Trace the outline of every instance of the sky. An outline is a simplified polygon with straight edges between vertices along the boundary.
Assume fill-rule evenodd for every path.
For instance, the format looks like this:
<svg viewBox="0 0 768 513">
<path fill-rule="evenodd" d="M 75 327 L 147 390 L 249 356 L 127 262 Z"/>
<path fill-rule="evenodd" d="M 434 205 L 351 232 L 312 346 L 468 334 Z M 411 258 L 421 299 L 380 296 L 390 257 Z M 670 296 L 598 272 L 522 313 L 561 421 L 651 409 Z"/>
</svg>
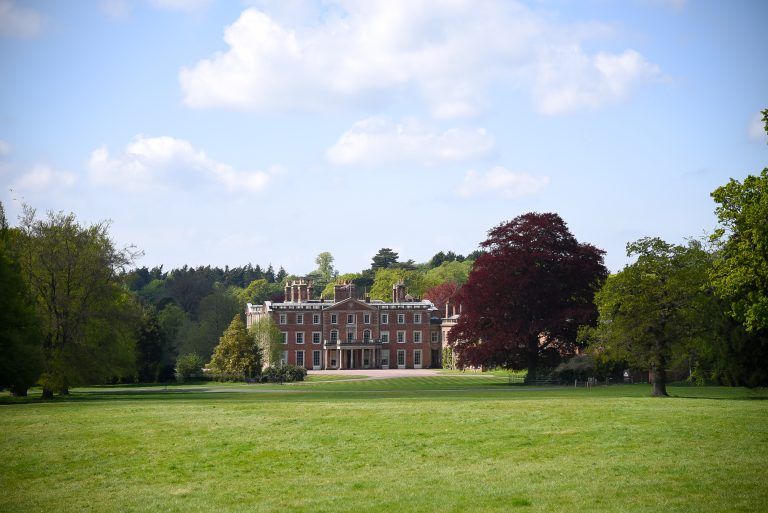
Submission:
<svg viewBox="0 0 768 513">
<path fill-rule="evenodd" d="M 676 242 L 710 233 L 718 225 L 710 192 L 732 178 L 739 180 L 768 166 L 768 148 L 758 112 L 768 106 L 767 34 L 768 2 L 671 0 L 542 0 L 527 2 L 492 0 L 350 0 L 330 1 L 100 0 L 75 2 L 0 0 L 0 197 L 12 226 L 26 203 L 39 211 L 72 211 L 83 224 L 111 220 L 110 232 L 118 246 L 133 245 L 144 252 L 137 265 L 155 266 L 272 264 L 298 275 L 313 271 L 318 253 L 330 251 L 341 273 L 365 269 L 379 248 L 392 247 L 405 260 L 425 261 L 440 250 L 466 254 L 476 249 L 491 228 L 527 212 L 558 212 L 578 240 L 605 249 L 608 269 L 618 272 L 628 261 L 625 244 L 649 235 Z"/>
</svg>

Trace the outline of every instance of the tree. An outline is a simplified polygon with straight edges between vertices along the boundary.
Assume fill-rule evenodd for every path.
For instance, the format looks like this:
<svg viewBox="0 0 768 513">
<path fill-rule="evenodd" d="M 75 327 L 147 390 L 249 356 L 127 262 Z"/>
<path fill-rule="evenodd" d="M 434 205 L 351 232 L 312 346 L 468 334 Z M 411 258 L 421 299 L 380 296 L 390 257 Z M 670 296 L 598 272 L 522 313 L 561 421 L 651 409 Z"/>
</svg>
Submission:
<svg viewBox="0 0 768 513">
<path fill-rule="evenodd" d="M 279 329 L 268 316 L 260 319 L 251 326 L 249 333 L 255 342 L 261 350 L 261 354 L 266 358 L 266 364 L 270 366 L 278 365 L 280 361 L 280 357 L 284 347 L 282 334 Z"/>
<path fill-rule="evenodd" d="M 173 377 L 173 361 L 175 356 L 171 342 L 166 336 L 160 325 L 158 316 L 153 307 L 149 306 L 144 308 L 137 336 L 136 347 L 136 373 L 139 383 L 166 381 Z"/>
<path fill-rule="evenodd" d="M 243 291 L 238 294 L 238 299 L 243 306 L 247 303 L 258 304 L 262 303 L 270 298 L 276 291 L 274 284 L 270 284 L 264 279 L 256 279 L 251 282 Z"/>
<path fill-rule="evenodd" d="M 438 315 L 444 315 L 446 304 L 453 302 L 453 301 L 459 290 L 459 286 L 454 282 L 446 282 L 439 285 L 428 288 L 424 294 L 424 297 L 432 302 L 438 310 Z"/>
<path fill-rule="evenodd" d="M 191 378 L 200 376 L 202 374 L 203 360 L 197 353 L 187 353 L 179 355 L 177 359 L 175 369 L 175 375 L 178 381 L 182 382 L 187 381 Z"/>
<path fill-rule="evenodd" d="M 424 292 L 423 277 L 418 271 L 409 270 L 398 268 L 379 268 L 376 272 L 374 282 L 371 288 L 370 293 L 371 298 L 386 301 L 390 301 L 392 296 L 392 285 L 401 281 L 405 283 L 408 293 L 412 295 L 420 295 Z"/>
<path fill-rule="evenodd" d="M 225 378 L 238 377 L 244 379 L 254 378 L 261 373 L 262 363 L 262 350 L 255 336 L 249 336 L 239 313 L 233 317 L 229 326 L 223 334 L 214 350 L 210 365 L 211 370 Z"/>
<path fill-rule="evenodd" d="M 332 299 L 334 296 L 334 288 L 336 284 L 342 284 L 348 281 L 353 281 L 361 277 L 361 274 L 357 273 L 346 273 L 337 277 L 323 288 L 320 297 L 324 299 Z"/>
<path fill-rule="evenodd" d="M 711 258 L 698 241 L 692 241 L 686 246 L 669 244 L 659 238 L 644 238 L 627 245 L 627 256 L 637 256 L 637 260 L 617 274 L 610 276 L 595 298 L 599 312 L 599 321 L 589 337 L 593 339 L 592 350 L 601 357 L 614 360 L 624 360 L 634 367 L 650 369 L 654 396 L 666 396 L 666 372 L 675 358 L 688 355 L 692 348 L 701 347 L 701 337 L 713 331 L 710 321 L 717 318 L 718 310 L 712 295 L 707 293 L 707 273 Z"/>
<path fill-rule="evenodd" d="M 334 258 L 330 252 L 322 252 L 316 257 L 315 262 L 318 266 L 318 270 L 325 282 L 325 284 L 329 283 L 337 277 L 338 273 L 333 266 Z"/>
<path fill-rule="evenodd" d="M 381 248 L 378 252 L 372 259 L 371 269 L 375 271 L 382 268 L 387 268 L 392 266 L 397 263 L 399 256 L 398 254 L 389 248 Z"/>
<path fill-rule="evenodd" d="M 436 286 L 444 283 L 451 282 L 460 286 L 464 284 L 467 280 L 472 267 L 472 261 L 459 261 L 455 260 L 449 261 L 447 260 L 439 266 L 428 270 L 424 275 L 424 286 L 428 288 Z"/>
<path fill-rule="evenodd" d="M 591 245 L 577 242 L 559 215 L 552 213 L 529 213 L 493 228 L 481 246 L 485 251 L 475 262 L 468 280 L 457 296 L 463 314 L 449 333 L 448 340 L 457 353 L 459 366 L 501 366 L 507 368 L 529 368 L 529 376 L 534 377 L 541 358 L 574 352 L 578 325 L 592 323 L 597 316 L 592 297 L 608 273 L 603 263 L 603 251 Z"/>
<path fill-rule="evenodd" d="M 220 337 L 229 324 L 233 316 L 241 310 L 240 304 L 237 298 L 228 293 L 222 286 L 216 286 L 213 291 L 202 299 L 199 304 L 199 322 L 193 325 L 193 330 L 186 332 L 179 348 L 180 352 L 195 352 L 205 359 L 209 358 Z"/>
<path fill-rule="evenodd" d="M 10 230 L 7 225 L 2 205 L 0 202 L 0 292 L 0 356 L 0 387 L 8 387 L 14 396 L 26 396 L 28 388 L 36 382 L 43 369 L 41 346 L 41 332 L 39 322 L 36 316 L 33 303 L 23 279 L 21 271 L 12 250 Z"/>
<path fill-rule="evenodd" d="M 135 305 L 120 281 L 120 276 L 137 254 L 129 249 L 117 249 L 108 234 L 109 223 L 102 222 L 89 226 L 80 225 L 72 214 L 48 212 L 47 219 L 37 220 L 34 209 L 25 206 L 20 225 L 19 248 L 19 260 L 24 278 L 34 299 L 38 317 L 42 322 L 42 346 L 44 369 L 41 379 L 44 397 L 51 397 L 55 389 L 67 394 L 69 386 L 74 384 L 101 381 L 117 376 L 131 375 L 134 364 L 135 329 L 138 319 Z"/>
<path fill-rule="evenodd" d="M 719 245 L 719 253 L 711 273 L 712 282 L 719 295 L 730 303 L 731 313 L 749 332 L 768 331 L 768 167 L 758 176 L 749 176 L 741 182 L 731 179 L 729 183 L 716 189 L 711 195 L 717 203 L 716 212 L 721 226 L 712 237 Z"/>
</svg>

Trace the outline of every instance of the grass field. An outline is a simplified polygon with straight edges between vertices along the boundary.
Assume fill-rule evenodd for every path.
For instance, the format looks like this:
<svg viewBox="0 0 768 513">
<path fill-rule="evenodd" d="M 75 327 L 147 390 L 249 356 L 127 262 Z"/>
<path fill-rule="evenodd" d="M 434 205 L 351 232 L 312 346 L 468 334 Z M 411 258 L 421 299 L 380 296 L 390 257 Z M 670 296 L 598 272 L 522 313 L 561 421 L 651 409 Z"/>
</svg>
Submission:
<svg viewBox="0 0 768 513">
<path fill-rule="evenodd" d="M 298 385 L 232 385 L 212 384 L 160 387 L 99 387 L 75 390 L 69 399 L 15 401 L 0 396 L 0 489 L 0 511 L 81 512 L 346 511 L 697 512 L 763 512 L 768 508 L 768 391 L 720 388 L 670 387 L 673 398 L 651 399 L 646 385 L 585 389 L 508 386 L 503 376 L 444 376 L 366 381 L 326 380 L 319 376 Z"/>
</svg>

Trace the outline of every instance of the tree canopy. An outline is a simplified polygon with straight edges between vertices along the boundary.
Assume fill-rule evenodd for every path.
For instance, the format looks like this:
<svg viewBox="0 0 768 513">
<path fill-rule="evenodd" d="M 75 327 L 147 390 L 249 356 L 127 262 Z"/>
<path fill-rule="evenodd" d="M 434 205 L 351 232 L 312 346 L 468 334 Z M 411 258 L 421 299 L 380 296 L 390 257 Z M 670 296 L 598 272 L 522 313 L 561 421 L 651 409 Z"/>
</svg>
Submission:
<svg viewBox="0 0 768 513">
<path fill-rule="evenodd" d="M 211 370 L 221 378 L 232 379 L 232 378 L 243 379 L 253 378 L 261 373 L 262 363 L 262 350 L 256 338 L 248 334 L 244 323 L 238 313 L 233 319 L 221 337 L 218 344 L 214 350 L 210 363 Z"/>
<path fill-rule="evenodd" d="M 463 314 L 449 333 L 448 340 L 457 353 L 459 366 L 500 366 L 508 368 L 528 368 L 531 376 L 544 357 L 571 353 L 575 348 L 578 325 L 593 323 L 597 315 L 593 300 L 594 294 L 608 274 L 603 262 L 603 251 L 591 245 L 578 242 L 558 214 L 550 213 L 528 213 L 493 228 L 481 246 L 485 251 L 475 262 L 467 282 L 458 294 L 457 300 L 462 306 Z"/>
</svg>

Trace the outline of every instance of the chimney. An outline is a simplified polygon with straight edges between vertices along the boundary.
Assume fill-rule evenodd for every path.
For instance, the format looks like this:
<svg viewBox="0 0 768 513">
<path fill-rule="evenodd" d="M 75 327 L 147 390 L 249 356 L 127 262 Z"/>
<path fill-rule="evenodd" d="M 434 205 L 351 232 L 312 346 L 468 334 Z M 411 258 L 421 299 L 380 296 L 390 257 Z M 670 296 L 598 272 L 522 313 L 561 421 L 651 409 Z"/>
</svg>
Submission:
<svg viewBox="0 0 768 513">
<path fill-rule="evenodd" d="M 406 298 L 405 287 L 404 281 L 400 280 L 400 281 L 392 285 L 392 302 L 397 303 L 404 302 Z"/>
<path fill-rule="evenodd" d="M 336 284 L 334 287 L 334 302 L 338 302 L 348 298 L 353 298 L 354 296 L 355 284 L 348 280 L 341 284 Z"/>
<path fill-rule="evenodd" d="M 450 317 L 449 312 L 449 305 L 450 301 L 447 301 L 445 305 L 445 318 L 449 318 Z"/>
<path fill-rule="evenodd" d="M 287 282 L 284 289 L 284 301 L 286 302 L 290 301 L 290 286 Z"/>
<path fill-rule="evenodd" d="M 365 301 L 366 303 L 370 303 L 371 300 L 370 295 L 371 294 L 366 293 L 365 296 Z"/>
</svg>

